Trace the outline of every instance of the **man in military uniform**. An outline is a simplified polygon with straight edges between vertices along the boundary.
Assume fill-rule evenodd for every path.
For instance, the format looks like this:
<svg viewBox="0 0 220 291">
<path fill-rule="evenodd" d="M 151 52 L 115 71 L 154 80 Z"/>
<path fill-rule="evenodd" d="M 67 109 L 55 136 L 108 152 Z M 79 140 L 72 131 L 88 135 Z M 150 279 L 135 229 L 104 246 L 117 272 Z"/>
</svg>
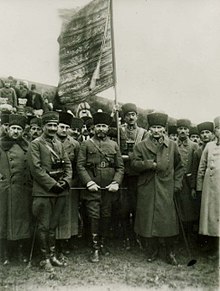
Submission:
<svg viewBox="0 0 220 291">
<path fill-rule="evenodd" d="M 56 256 L 55 241 L 55 232 L 60 219 L 61 214 L 64 209 L 66 200 L 65 196 L 69 194 L 69 188 L 71 184 L 72 174 L 72 170 L 71 163 L 65 150 L 62 143 L 55 138 L 59 121 L 59 113 L 51 111 L 43 114 L 42 118 L 43 134 L 31 142 L 29 150 L 29 160 L 28 160 L 33 180 L 33 214 L 36 218 L 37 224 L 37 231 L 42 259 L 40 266 L 49 272 L 53 271 L 52 265 L 57 266 L 63 266 L 63 262 L 59 261 Z"/>
<path fill-rule="evenodd" d="M 192 168 L 192 172 L 191 181 L 192 189 L 191 193 L 192 197 L 195 201 L 196 207 L 196 220 L 195 224 L 197 228 L 197 232 L 198 231 L 199 223 L 200 212 L 201 200 L 201 193 L 200 193 L 196 191 L 197 177 L 199 165 L 201 159 L 202 153 L 207 143 L 208 143 L 213 140 L 214 133 L 214 126 L 213 122 L 203 122 L 197 125 L 197 126 L 200 137 L 202 143 L 199 147 L 194 153 L 193 155 Z M 198 236 L 198 242 L 201 246 L 205 246 L 205 240 L 204 238 L 203 240 L 201 236 Z"/>
<path fill-rule="evenodd" d="M 16 246 L 16 253 L 23 262 L 27 261 L 24 255 L 25 255 L 24 245 L 31 236 L 31 231 L 30 227 L 31 221 L 31 194 L 32 184 L 27 165 L 27 157 L 28 143 L 22 136 L 23 131 L 26 123 L 26 118 L 23 116 L 14 114 L 9 116 L 8 124 L 9 124 L 7 132 L 0 140 L 0 220 L 0 246 L 2 249 L 2 260 L 3 264 L 8 264 L 8 241 L 13 241 Z"/>
<path fill-rule="evenodd" d="M 137 117 L 138 119 L 137 109 L 136 105 L 132 103 L 127 103 L 122 106 L 122 112 L 125 123 L 121 127 L 121 151 L 125 166 L 125 175 L 123 181 L 123 187 L 128 189 L 125 191 L 121 190 L 121 195 L 120 214 L 122 222 L 123 233 L 124 245 L 126 249 L 130 249 L 130 241 L 133 236 L 134 240 L 133 226 L 135 217 L 136 208 L 137 190 L 137 184 L 138 174 L 134 171 L 130 165 L 130 159 L 132 155 L 134 145 L 135 145 L 146 138 L 148 134 L 146 129 L 142 128 L 137 125 Z M 132 224 L 130 221 L 130 215 L 132 215 Z"/>
<path fill-rule="evenodd" d="M 30 128 L 29 132 L 31 140 L 33 140 L 38 137 L 42 134 L 42 122 L 41 118 L 35 117 L 30 120 Z"/>
<path fill-rule="evenodd" d="M 111 140 L 107 135 L 111 118 L 107 113 L 102 112 L 98 112 L 93 115 L 95 135 L 90 139 L 82 142 L 79 152 L 77 166 L 79 177 L 83 185 L 87 188 L 83 194 L 83 196 L 90 221 L 90 226 L 92 238 L 92 243 L 93 253 L 91 257 L 92 262 L 99 262 L 99 253 L 107 255 L 108 251 L 104 247 L 104 239 L 106 238 L 109 228 L 111 213 L 112 202 L 114 198 L 114 192 L 117 192 L 123 177 L 124 169 L 123 162 L 119 148 L 116 142 Z"/>
<path fill-rule="evenodd" d="M 190 243 L 192 242 L 193 234 L 193 225 L 196 219 L 196 206 L 195 201 L 191 195 L 192 189 L 191 179 L 192 173 L 192 165 L 194 152 L 198 149 L 198 144 L 194 142 L 189 139 L 189 132 L 191 124 L 190 120 L 186 119 L 178 119 L 177 122 L 178 141 L 177 142 L 178 147 L 184 167 L 183 187 L 177 196 L 177 201 L 179 205 L 180 213 L 183 224 Z"/>
<path fill-rule="evenodd" d="M 1 127 L 0 136 L 2 137 L 7 135 L 7 131 L 9 126 L 9 115 L 11 114 L 2 113 L 1 116 Z"/>
<path fill-rule="evenodd" d="M 76 140 L 79 141 L 81 135 L 83 124 L 83 120 L 79 118 L 73 117 L 72 120 L 70 128 L 68 130 L 68 135 L 72 137 Z"/>
<path fill-rule="evenodd" d="M 197 126 L 195 125 L 193 126 L 191 126 L 189 132 L 189 136 L 190 140 L 198 144 L 200 144 L 201 140 L 200 142 L 200 137 Z"/>
<path fill-rule="evenodd" d="M 70 190 L 69 196 L 66 196 L 66 204 L 56 232 L 56 237 L 59 243 L 60 258 L 63 258 L 65 262 L 65 256 L 62 254 L 68 254 L 70 250 L 70 241 L 66 241 L 72 237 L 78 235 L 78 204 L 79 190 Z M 73 116 L 69 113 L 65 112 L 59 112 L 59 120 L 58 129 L 56 134 L 58 139 L 63 145 L 64 149 L 68 155 L 71 162 L 72 166 L 73 173 L 71 186 L 77 186 L 78 179 L 76 173 L 76 162 L 79 149 L 80 146 L 78 141 L 74 140 L 71 136 L 68 135 L 68 131 L 72 123 Z"/>
<path fill-rule="evenodd" d="M 167 259 L 168 263 L 175 265 L 177 264 L 175 257 L 173 246 L 173 239 L 179 232 L 179 226 L 173 197 L 175 192 L 181 189 L 183 173 L 183 167 L 176 143 L 168 138 L 164 133 L 167 121 L 167 114 L 154 112 L 148 115 L 149 135 L 145 140 L 135 145 L 131 164 L 135 171 L 139 174 L 138 181 L 137 212 L 135 222 L 135 232 L 142 237 L 147 238 L 150 252 L 147 260 L 150 262 L 154 261 L 159 256 L 159 243 L 162 238 L 165 242 Z"/>
</svg>

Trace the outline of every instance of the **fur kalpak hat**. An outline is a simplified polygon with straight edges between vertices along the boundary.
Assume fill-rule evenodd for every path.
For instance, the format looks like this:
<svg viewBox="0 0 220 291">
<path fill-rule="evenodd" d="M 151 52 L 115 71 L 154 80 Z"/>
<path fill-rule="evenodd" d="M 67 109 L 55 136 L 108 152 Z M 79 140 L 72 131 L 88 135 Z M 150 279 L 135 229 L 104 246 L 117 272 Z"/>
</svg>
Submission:
<svg viewBox="0 0 220 291">
<path fill-rule="evenodd" d="M 177 134 L 177 126 L 175 125 L 168 125 L 168 134 Z"/>
<path fill-rule="evenodd" d="M 79 118 L 74 117 L 72 118 L 71 127 L 73 129 L 82 129 L 83 125 L 83 120 Z"/>
<path fill-rule="evenodd" d="M 50 111 L 45 113 L 42 115 L 42 125 L 46 125 L 44 124 L 51 122 L 59 123 L 59 113 L 54 111 Z"/>
<path fill-rule="evenodd" d="M 71 126 L 72 121 L 73 117 L 70 113 L 64 112 L 59 112 L 59 123 L 61 123 Z"/>
<path fill-rule="evenodd" d="M 189 135 L 195 135 L 193 134 L 199 135 L 198 129 L 197 126 L 190 126 L 189 133 Z"/>
<path fill-rule="evenodd" d="M 214 126 L 213 122 L 212 122 L 206 121 L 208 122 L 204 122 L 197 125 L 197 126 L 199 133 L 199 134 L 204 130 L 210 130 L 208 131 L 213 132 L 214 128 Z"/>
<path fill-rule="evenodd" d="M 189 129 L 190 129 L 191 123 L 191 121 L 187 119 L 178 119 L 177 122 L 177 128 L 180 127 L 185 127 Z"/>
<path fill-rule="evenodd" d="M 24 129 L 27 122 L 27 118 L 24 116 L 23 115 L 11 114 L 9 117 L 9 126 L 13 125 L 17 125 L 23 128 Z"/>
<path fill-rule="evenodd" d="M 100 124 L 104 124 L 109 125 L 111 124 L 112 120 L 111 116 L 107 113 L 103 112 L 98 112 L 94 114 L 93 117 L 93 121 L 94 125 Z"/>
<path fill-rule="evenodd" d="M 1 120 L 1 124 L 4 124 L 9 123 L 9 118 L 10 114 L 3 114 L 0 116 Z"/>
<path fill-rule="evenodd" d="M 137 108 L 135 104 L 131 103 L 125 103 L 127 104 L 123 104 L 121 108 L 122 110 L 122 112 L 124 116 L 129 112 L 133 112 L 137 113 Z"/>
<path fill-rule="evenodd" d="M 36 125 L 40 127 L 42 126 L 42 119 L 37 117 L 35 117 L 31 119 L 30 122 L 30 126 L 33 127 L 31 126 Z"/>
<path fill-rule="evenodd" d="M 167 122 L 168 118 L 168 115 L 164 113 L 154 112 L 155 113 L 151 113 L 147 115 L 147 116 L 149 127 L 155 125 L 159 125 L 165 127 L 166 127 Z"/>
</svg>

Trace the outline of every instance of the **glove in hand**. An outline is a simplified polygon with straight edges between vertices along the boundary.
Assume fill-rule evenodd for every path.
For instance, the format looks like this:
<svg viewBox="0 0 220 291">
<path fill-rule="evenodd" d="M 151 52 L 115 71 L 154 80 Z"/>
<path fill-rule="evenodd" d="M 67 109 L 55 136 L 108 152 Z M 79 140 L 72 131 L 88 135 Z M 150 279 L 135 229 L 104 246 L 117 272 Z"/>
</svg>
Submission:
<svg viewBox="0 0 220 291">
<path fill-rule="evenodd" d="M 63 192 L 65 190 L 61 187 L 60 183 L 56 183 L 51 189 L 51 192 L 53 192 L 57 194 L 59 194 Z"/>
<path fill-rule="evenodd" d="M 119 184 L 117 182 L 113 182 L 107 186 L 106 185 L 106 190 L 107 188 L 109 192 L 117 192 L 119 189 Z"/>
<path fill-rule="evenodd" d="M 94 181 L 91 181 L 87 183 L 87 187 L 89 191 L 93 192 L 97 192 L 99 190 L 100 186 L 95 183 Z"/>
</svg>

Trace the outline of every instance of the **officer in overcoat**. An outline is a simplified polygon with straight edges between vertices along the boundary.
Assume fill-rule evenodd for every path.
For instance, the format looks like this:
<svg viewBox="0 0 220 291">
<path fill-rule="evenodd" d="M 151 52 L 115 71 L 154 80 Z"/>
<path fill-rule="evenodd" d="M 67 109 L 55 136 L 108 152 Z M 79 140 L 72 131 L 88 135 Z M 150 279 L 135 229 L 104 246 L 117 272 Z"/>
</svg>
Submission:
<svg viewBox="0 0 220 291">
<path fill-rule="evenodd" d="M 13 241 L 17 243 L 16 250 L 21 260 L 25 259 L 24 254 L 24 244 L 25 240 L 30 238 L 31 234 L 31 196 L 32 184 L 27 165 L 27 157 L 28 143 L 22 136 L 23 131 L 26 123 L 26 117 L 19 115 L 11 114 L 8 121 L 9 123 L 8 129 L 5 135 L 0 139 L 0 246 L 2 250 L 2 260 L 3 264 L 7 264 L 9 262 L 8 257 L 8 241 Z"/>
<path fill-rule="evenodd" d="M 112 202 L 114 198 L 114 192 L 117 192 L 123 177 L 124 171 L 123 162 L 119 148 L 116 142 L 111 140 L 107 135 L 111 119 L 110 115 L 104 112 L 98 112 L 93 115 L 95 135 L 90 139 L 82 142 L 78 155 L 77 166 L 79 177 L 83 186 L 84 186 L 88 189 L 84 191 L 83 196 L 90 221 L 90 226 L 92 238 L 92 246 L 93 252 L 91 258 L 92 262 L 99 262 L 99 253 L 107 255 L 108 251 L 104 247 L 104 239 L 107 235 L 109 228 L 111 213 Z"/>
<path fill-rule="evenodd" d="M 147 261 L 151 262 L 158 257 L 159 249 L 159 238 L 163 238 L 165 242 L 167 253 L 167 261 L 172 264 L 177 264 L 173 248 L 173 237 L 179 234 L 179 226 L 174 201 L 174 193 L 181 189 L 183 173 L 183 167 L 176 143 L 164 135 L 168 114 L 154 112 L 148 115 L 149 135 L 146 139 L 135 145 L 131 165 L 136 172 L 139 173 L 138 180 L 138 187 L 137 206 L 135 224 L 135 232 L 142 237 L 146 238 L 149 245 L 150 253 Z"/>
<path fill-rule="evenodd" d="M 220 230 L 219 226 L 220 210 L 220 169 L 220 115 L 214 119 L 214 131 L 216 139 L 208 143 L 207 144 L 204 150 L 200 161 L 197 179 L 197 191 L 201 191 L 201 208 L 200 215 L 199 232 L 201 235 L 205 235 L 209 237 L 209 243 L 212 244 L 212 249 L 214 252 L 214 256 L 217 260 L 219 257 L 219 242 Z"/>
<path fill-rule="evenodd" d="M 55 266 L 61 266 L 64 264 L 57 259 L 55 245 L 55 235 L 56 229 L 65 206 L 66 198 L 65 196 L 69 194 L 69 189 L 71 184 L 72 174 L 72 170 L 71 163 L 62 143 L 56 138 L 55 138 L 59 121 L 59 113 L 50 111 L 52 112 L 43 113 L 42 118 L 43 134 L 31 142 L 29 152 L 28 160 L 33 180 L 33 205 L 32 210 L 37 222 L 37 231 L 42 259 L 40 264 L 45 270 L 50 272 L 53 271 L 51 264 Z"/>
</svg>

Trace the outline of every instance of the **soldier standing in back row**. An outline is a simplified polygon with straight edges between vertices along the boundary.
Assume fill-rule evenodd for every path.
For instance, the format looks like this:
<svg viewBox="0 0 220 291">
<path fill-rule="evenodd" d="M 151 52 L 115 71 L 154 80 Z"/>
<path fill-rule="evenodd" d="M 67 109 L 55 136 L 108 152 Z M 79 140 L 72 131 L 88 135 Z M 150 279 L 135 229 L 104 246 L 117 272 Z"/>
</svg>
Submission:
<svg viewBox="0 0 220 291">
<path fill-rule="evenodd" d="M 66 199 L 66 195 L 68 195 L 72 177 L 72 170 L 71 163 L 65 150 L 62 143 L 55 138 L 59 121 L 59 116 L 57 112 L 51 112 L 44 113 L 42 117 L 43 134 L 31 142 L 29 150 L 29 160 L 28 160 L 33 180 L 33 203 L 32 210 L 37 222 L 37 231 L 42 259 L 40 263 L 40 266 L 49 272 L 53 271 L 52 265 L 57 266 L 63 266 L 63 262 L 59 261 L 56 256 L 55 239 L 56 241 L 55 235 L 56 229 L 65 206 Z"/>
<path fill-rule="evenodd" d="M 178 137 L 177 144 L 181 157 L 184 167 L 183 187 L 177 196 L 177 201 L 179 205 L 181 219 L 183 223 L 188 238 L 192 243 L 193 231 L 193 226 L 196 220 L 197 215 L 196 214 L 196 203 L 191 194 L 192 190 L 192 180 L 191 182 L 192 174 L 192 169 L 193 157 L 194 153 L 198 148 L 198 144 L 194 142 L 189 139 L 189 132 L 191 124 L 190 120 L 186 119 L 178 119 L 177 122 L 177 127 Z"/>
<path fill-rule="evenodd" d="M 114 196 L 114 192 L 117 192 L 123 177 L 124 169 L 123 162 L 119 148 L 116 142 L 111 140 L 107 135 L 111 118 L 107 113 L 99 112 L 93 115 L 94 123 L 94 129 L 95 135 L 90 139 L 82 142 L 78 156 L 77 167 L 79 177 L 83 185 L 87 187 L 83 194 L 83 199 L 84 199 L 89 219 L 92 238 L 92 245 L 93 253 L 91 257 L 91 262 L 99 262 L 99 253 L 106 255 L 110 254 L 104 246 L 104 240 L 108 233 L 111 214 L 111 209 Z"/>
</svg>

